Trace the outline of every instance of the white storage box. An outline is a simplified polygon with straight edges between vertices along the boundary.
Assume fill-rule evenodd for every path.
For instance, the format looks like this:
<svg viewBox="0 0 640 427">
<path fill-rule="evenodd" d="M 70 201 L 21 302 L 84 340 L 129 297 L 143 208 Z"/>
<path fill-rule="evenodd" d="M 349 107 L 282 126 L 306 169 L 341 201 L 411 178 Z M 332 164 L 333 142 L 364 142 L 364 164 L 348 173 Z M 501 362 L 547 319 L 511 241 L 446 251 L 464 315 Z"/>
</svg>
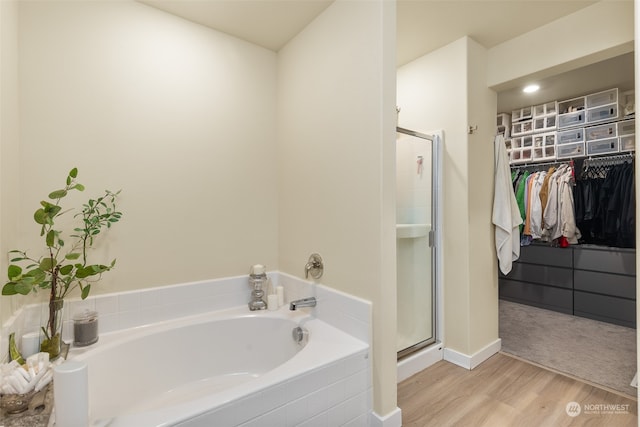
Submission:
<svg viewBox="0 0 640 427">
<path fill-rule="evenodd" d="M 533 117 L 535 118 L 542 117 L 550 115 L 556 115 L 558 111 L 558 104 L 555 100 L 544 104 L 533 106 Z"/>
<path fill-rule="evenodd" d="M 534 147 L 533 152 L 533 161 L 551 160 L 556 160 L 555 146 L 547 146 L 545 147 Z"/>
<path fill-rule="evenodd" d="M 557 115 L 551 115 L 544 117 L 534 118 L 533 123 L 533 127 L 535 132 L 545 131 L 552 130 L 556 129 L 556 121 Z"/>
<path fill-rule="evenodd" d="M 610 104 L 618 104 L 618 88 L 608 90 L 588 95 L 587 94 L 586 101 L 586 107 L 591 108 L 598 107 Z"/>
<path fill-rule="evenodd" d="M 610 104 L 604 106 L 593 108 L 587 110 L 587 123 L 591 123 L 605 121 L 614 120 L 619 117 L 619 104 Z"/>
<path fill-rule="evenodd" d="M 582 97 L 573 98 L 571 99 L 558 102 L 558 114 L 562 114 L 575 113 L 575 112 L 585 110 L 586 106 L 586 99 L 583 95 Z"/>
<path fill-rule="evenodd" d="M 549 132 L 547 133 L 536 134 L 532 135 L 533 143 L 533 147 L 541 147 L 555 145 L 556 136 L 556 132 Z"/>
<path fill-rule="evenodd" d="M 565 158 L 579 157 L 584 156 L 585 152 L 585 142 L 579 142 L 577 143 L 565 144 L 556 146 L 556 156 L 558 159 Z"/>
<path fill-rule="evenodd" d="M 511 120 L 510 115 L 505 113 L 497 114 L 496 125 L 496 135 L 504 135 L 505 138 L 508 138 L 510 136 L 511 124 Z"/>
<path fill-rule="evenodd" d="M 617 134 L 620 136 L 634 134 L 635 132 L 635 120 L 631 119 L 633 120 L 628 120 L 622 121 L 617 123 Z"/>
<path fill-rule="evenodd" d="M 527 121 L 522 121 L 513 123 L 512 125 L 511 132 L 511 136 L 516 136 L 521 135 L 528 134 L 533 132 L 533 120 L 525 120 Z"/>
<path fill-rule="evenodd" d="M 619 137 L 619 147 L 621 152 L 634 151 L 635 149 L 635 134 L 629 134 L 631 135 L 626 135 Z"/>
<path fill-rule="evenodd" d="M 578 128 L 562 131 L 557 131 L 557 144 L 565 144 L 579 142 L 584 142 L 584 128 Z"/>
<path fill-rule="evenodd" d="M 617 135 L 617 124 L 615 123 L 608 124 L 589 127 L 584 128 L 585 140 L 588 141 L 616 137 Z"/>
<path fill-rule="evenodd" d="M 513 137 L 511 138 L 511 142 L 512 148 L 520 148 L 531 147 L 533 143 L 533 139 L 531 135 L 525 135 L 527 136 Z"/>
<path fill-rule="evenodd" d="M 521 163 L 530 162 L 532 159 L 532 148 L 528 147 L 530 148 L 514 149 L 511 152 L 511 163 Z"/>
<path fill-rule="evenodd" d="M 518 109 L 512 111 L 511 117 L 511 121 L 512 123 L 524 120 L 527 120 L 532 119 L 533 116 L 532 112 L 532 108 L 530 105 L 529 107 L 525 107 Z"/>
<path fill-rule="evenodd" d="M 586 118 L 585 111 L 577 111 L 575 112 L 558 115 L 558 128 L 566 128 L 580 126 L 586 122 Z"/>
<path fill-rule="evenodd" d="M 616 136 L 616 138 L 611 138 L 599 140 L 589 141 L 586 144 L 587 151 L 587 155 L 594 155 L 615 153 L 619 152 L 619 140 Z"/>
</svg>

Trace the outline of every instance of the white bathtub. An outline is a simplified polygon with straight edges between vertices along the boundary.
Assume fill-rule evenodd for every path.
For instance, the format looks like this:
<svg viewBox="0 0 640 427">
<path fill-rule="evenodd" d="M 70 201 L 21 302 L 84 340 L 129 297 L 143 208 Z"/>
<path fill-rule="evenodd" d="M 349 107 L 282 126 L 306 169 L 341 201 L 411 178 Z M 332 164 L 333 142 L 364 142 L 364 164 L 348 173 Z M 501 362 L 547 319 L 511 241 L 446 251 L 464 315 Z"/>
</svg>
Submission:
<svg viewBox="0 0 640 427">
<path fill-rule="evenodd" d="M 251 312 L 245 306 L 237 308 L 188 317 L 101 335 L 99 342 L 88 348 L 72 348 L 68 359 L 87 361 L 89 369 L 89 413 L 92 426 L 128 426 L 133 427 L 156 426 L 275 426 L 300 425 L 313 418 L 316 425 L 367 425 L 360 409 L 370 408 L 371 390 L 369 351 L 367 344 L 309 315 L 306 309 L 293 312 L 284 307 L 277 311 Z M 292 329 L 300 324 L 309 331 L 309 341 L 304 347 L 292 339 Z M 357 422 L 352 422 L 350 414 L 358 414 Z M 351 402 L 351 408 L 345 408 L 345 402 Z"/>
</svg>

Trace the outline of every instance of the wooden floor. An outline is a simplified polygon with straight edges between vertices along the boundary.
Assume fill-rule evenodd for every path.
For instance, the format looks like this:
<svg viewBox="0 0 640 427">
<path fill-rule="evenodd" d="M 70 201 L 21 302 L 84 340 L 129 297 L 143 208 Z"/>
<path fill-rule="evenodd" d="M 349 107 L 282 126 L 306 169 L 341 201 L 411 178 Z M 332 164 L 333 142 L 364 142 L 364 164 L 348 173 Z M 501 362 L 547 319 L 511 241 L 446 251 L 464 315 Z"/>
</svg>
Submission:
<svg viewBox="0 0 640 427">
<path fill-rule="evenodd" d="M 637 401 L 596 387 L 526 362 L 502 353 L 498 353 L 471 371 L 445 361 L 441 361 L 398 384 L 398 404 L 402 412 L 403 427 L 450 426 L 494 427 L 509 426 L 529 426 L 533 427 L 548 426 L 638 426 Z M 582 412 L 573 418 L 567 414 L 567 406 L 572 402 L 579 403 L 571 407 Z"/>
</svg>

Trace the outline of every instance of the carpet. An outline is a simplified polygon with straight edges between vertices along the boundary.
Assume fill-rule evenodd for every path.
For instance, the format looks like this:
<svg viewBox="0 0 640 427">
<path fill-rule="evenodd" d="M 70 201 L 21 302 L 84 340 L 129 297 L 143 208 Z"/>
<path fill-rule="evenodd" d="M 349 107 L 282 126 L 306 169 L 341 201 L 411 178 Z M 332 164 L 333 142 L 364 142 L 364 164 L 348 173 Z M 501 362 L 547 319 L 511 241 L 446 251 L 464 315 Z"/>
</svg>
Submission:
<svg viewBox="0 0 640 427">
<path fill-rule="evenodd" d="M 553 369 L 612 389 L 635 398 L 637 394 L 637 389 L 629 386 L 636 373 L 636 330 L 634 329 L 511 302 L 500 300 L 499 336 L 502 340 L 502 351 Z"/>
</svg>

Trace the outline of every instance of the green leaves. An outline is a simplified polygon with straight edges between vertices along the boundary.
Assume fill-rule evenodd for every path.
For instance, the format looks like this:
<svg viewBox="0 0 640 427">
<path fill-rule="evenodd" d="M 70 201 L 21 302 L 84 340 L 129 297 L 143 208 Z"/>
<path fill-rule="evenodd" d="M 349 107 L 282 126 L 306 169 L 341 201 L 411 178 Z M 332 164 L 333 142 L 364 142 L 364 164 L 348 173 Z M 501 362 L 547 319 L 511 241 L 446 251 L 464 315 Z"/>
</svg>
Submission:
<svg viewBox="0 0 640 427">
<path fill-rule="evenodd" d="M 56 229 L 55 224 L 58 217 L 69 210 L 63 210 L 60 202 L 73 191 L 84 191 L 86 187 L 76 181 L 79 169 L 74 168 L 69 171 L 63 188 L 56 189 L 48 194 L 48 201 L 41 201 L 40 206 L 33 214 L 34 221 L 40 226 L 46 253 L 38 258 L 29 257 L 26 252 L 15 250 L 9 252 L 12 257 L 7 272 L 8 280 L 2 288 L 2 295 L 26 294 L 42 289 L 50 289 L 53 298 L 63 298 L 72 290 L 79 287 L 83 300 L 89 295 L 92 283 L 98 281 L 103 273 L 112 269 L 115 264 L 115 259 L 110 265 L 88 264 L 89 254 L 95 239 L 102 235 L 104 230 L 109 229 L 111 225 L 120 221 L 122 213 L 117 210 L 115 202 L 120 192 L 105 191 L 100 197 L 88 200 L 86 204 L 82 204 L 81 211 L 73 217 L 79 219 L 71 229 L 69 249 L 65 251 L 65 243 L 62 230 Z"/>
<path fill-rule="evenodd" d="M 68 191 L 65 189 L 61 189 L 63 190 L 57 190 L 52 192 L 47 196 L 51 199 L 60 199 L 64 197 L 68 194 Z"/>
<path fill-rule="evenodd" d="M 21 276 L 22 274 L 22 269 L 20 266 L 14 265 L 13 264 L 8 266 L 8 278 L 10 281 L 15 280 Z"/>
</svg>

